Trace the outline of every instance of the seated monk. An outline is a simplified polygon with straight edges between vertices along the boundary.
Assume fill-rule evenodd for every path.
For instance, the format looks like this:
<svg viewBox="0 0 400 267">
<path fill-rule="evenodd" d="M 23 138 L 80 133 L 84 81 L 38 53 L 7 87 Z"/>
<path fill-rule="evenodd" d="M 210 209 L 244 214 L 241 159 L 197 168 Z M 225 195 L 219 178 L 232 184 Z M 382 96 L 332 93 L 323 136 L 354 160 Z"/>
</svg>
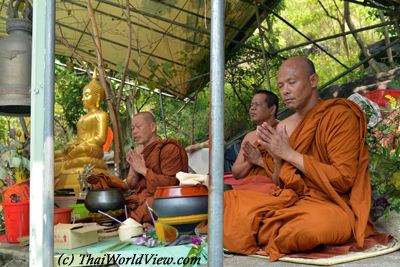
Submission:
<svg viewBox="0 0 400 267">
<path fill-rule="evenodd" d="M 224 193 L 224 245 L 229 251 L 244 254 L 254 254 L 261 248 L 274 261 L 287 254 L 295 252 L 308 251 L 322 244 L 333 245 L 341 245 L 351 241 L 356 241 L 358 247 L 363 248 L 365 238 L 373 232 L 373 226 L 369 221 L 371 195 L 368 170 L 368 152 L 365 144 L 366 128 L 365 116 L 358 106 L 352 102 L 344 99 L 320 100 L 317 91 L 318 78 L 313 63 L 304 57 L 294 57 L 285 61 L 281 66 L 278 73 L 278 85 L 282 98 L 288 107 L 296 112 L 281 123 L 276 129 L 265 123 L 257 127 L 258 142 L 267 150 L 270 157 L 266 158 L 265 163 L 281 183 L 280 188 L 269 194 L 243 190 L 232 190 Z"/>
<path fill-rule="evenodd" d="M 260 151 L 257 145 L 256 129 L 246 134 L 244 138 L 237 158 L 232 168 L 232 176 L 239 179 L 249 176 L 258 175 L 266 176 L 265 166 L 262 154 L 266 154 L 266 151 Z M 254 92 L 252 101 L 250 107 L 249 112 L 251 120 L 254 123 L 258 126 L 265 122 L 274 127 L 277 125 L 276 115 L 278 111 L 279 101 L 278 97 L 273 92 L 262 90 L 258 90 Z"/>
<path fill-rule="evenodd" d="M 268 176 L 264 159 L 267 155 L 266 150 L 259 146 L 257 142 L 256 130 L 253 130 L 244 137 L 238 156 L 232 168 L 232 174 L 234 178 L 241 179 L 237 185 L 233 187 L 236 189 L 250 189 L 263 192 L 268 192 L 276 188 L 269 174 Z M 249 111 L 251 121 L 258 125 L 260 125 L 265 122 L 273 127 L 274 127 L 278 124 L 276 117 L 279 105 L 279 98 L 272 92 L 264 90 L 258 90 L 254 92 Z"/>
<path fill-rule="evenodd" d="M 128 186 L 133 190 L 133 194 L 127 199 L 127 202 L 131 217 L 140 223 L 152 221 L 146 205 L 146 201 L 152 207 L 153 196 L 157 188 L 161 186 L 172 186 L 180 184 L 175 176 L 179 171 L 188 172 L 188 160 L 186 152 L 183 146 L 177 141 L 173 139 L 160 139 L 157 135 L 157 126 L 153 115 L 149 112 L 142 112 L 137 114 L 133 117 L 131 126 L 132 130 L 132 135 L 136 144 L 139 145 L 134 149 L 129 151 L 127 159 L 130 167 L 127 179 Z"/>
<path fill-rule="evenodd" d="M 103 159 L 103 146 L 106 140 L 108 125 L 107 127 L 108 117 L 107 113 L 100 109 L 100 105 L 104 97 L 103 90 L 97 80 L 95 71 L 92 81 L 84 87 L 83 92 L 82 101 L 87 113 L 78 120 L 77 127 L 77 137 L 63 150 L 55 152 L 55 177 L 60 178 L 60 182 L 57 184 L 57 188 L 73 188 L 75 192 L 79 191 L 78 176 L 83 170 L 84 166 L 90 164 L 94 166 L 93 173 L 107 173 L 107 166 Z"/>
</svg>

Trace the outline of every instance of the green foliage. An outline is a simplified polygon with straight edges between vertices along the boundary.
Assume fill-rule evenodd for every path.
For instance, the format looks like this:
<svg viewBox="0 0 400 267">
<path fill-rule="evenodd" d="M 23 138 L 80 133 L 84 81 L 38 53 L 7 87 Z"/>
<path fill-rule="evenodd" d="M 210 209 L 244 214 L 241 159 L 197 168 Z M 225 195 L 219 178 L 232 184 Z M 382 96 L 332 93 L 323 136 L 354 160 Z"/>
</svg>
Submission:
<svg viewBox="0 0 400 267">
<path fill-rule="evenodd" d="M 6 142 L 6 138 L 8 134 L 7 125 L 7 119 L 4 117 L 0 116 L 0 143 L 4 144 Z"/>
<path fill-rule="evenodd" d="M 285 1 L 285 9 L 281 11 L 281 16 L 285 18 L 307 36 L 314 39 L 339 33 L 348 30 L 343 17 L 343 1 L 333 0 L 322 0 L 318 1 L 302 0 L 297 1 Z M 291 51 L 297 54 L 304 54 L 309 56 L 311 60 L 315 63 L 317 72 L 320 77 L 320 86 L 345 70 L 345 68 L 340 65 L 326 54 L 314 46 L 310 45 Z M 347 66 L 351 66 L 359 62 L 360 49 L 352 35 L 345 36 L 317 43 L 328 51 Z M 279 48 L 293 45 L 307 41 L 304 37 L 290 29 L 286 24 L 277 20 L 274 24 L 274 29 L 279 35 Z M 370 16 L 371 8 L 351 4 L 351 18 L 357 28 L 365 27 L 369 25 L 380 23 L 380 20 L 376 17 Z M 364 32 L 360 34 L 368 45 L 382 39 L 377 29 Z M 359 68 L 335 83 L 342 83 L 347 82 L 355 78 L 360 76 L 363 68 Z"/>
<path fill-rule="evenodd" d="M 400 113 L 397 111 L 393 112 L 374 128 L 369 130 L 367 137 L 367 142 L 370 153 L 370 160 L 369 169 L 371 177 L 372 195 L 373 193 L 372 206 L 372 211 L 375 218 L 377 218 L 383 214 L 393 210 L 400 212 L 400 128 Z"/>
<path fill-rule="evenodd" d="M 3 190 L 7 187 L 25 180 L 29 177 L 30 164 L 29 157 L 29 148 L 30 143 L 29 139 L 22 138 L 22 132 L 13 130 L 13 133 L 10 137 L 9 141 L 6 146 L 6 144 L 0 144 L 0 189 Z"/>
<path fill-rule="evenodd" d="M 137 106 L 141 107 L 145 99 L 148 99 L 146 103 L 139 111 L 152 111 L 155 117 L 158 127 L 158 133 L 161 137 L 166 138 L 164 137 L 175 138 L 185 145 L 189 145 L 192 131 L 192 113 L 197 111 L 194 123 L 195 128 L 195 132 L 201 136 L 204 131 L 208 136 L 208 102 L 206 105 L 204 97 L 197 98 L 196 103 L 190 103 L 185 105 L 184 103 L 173 98 L 163 96 L 162 98 L 163 106 L 161 106 L 159 94 L 145 91 L 142 91 L 140 98 L 137 101 Z M 162 116 L 163 113 L 166 121 L 165 125 Z M 166 130 L 166 137 L 164 133 L 164 126 Z M 180 108 L 184 108 L 179 113 L 178 112 Z M 201 112 L 199 112 L 201 107 Z"/>
<path fill-rule="evenodd" d="M 22 132 L 23 131 L 18 118 L 16 117 L 0 116 L 0 144 L 4 145 L 8 147 L 13 140 L 15 139 L 15 135 L 17 131 Z M 28 127 L 29 129 L 29 124 Z"/>
<path fill-rule="evenodd" d="M 235 51 L 231 51 L 226 55 L 227 61 L 226 65 L 224 94 L 225 106 L 225 123 L 224 128 L 225 140 L 229 141 L 243 131 L 250 130 L 253 126 L 249 119 L 248 110 L 253 90 L 267 87 L 264 63 L 261 52 L 239 45 Z M 323 52 L 311 45 L 276 54 L 272 52 L 307 41 L 304 37 L 295 32 L 275 16 L 269 15 L 263 23 L 265 35 L 264 45 L 271 54 L 268 58 L 268 66 L 271 86 L 271 90 L 279 96 L 279 91 L 276 85 L 276 75 L 280 64 L 285 58 L 295 55 L 307 55 L 315 64 L 320 77 L 320 86 L 345 70 L 345 69 Z M 209 138 L 210 98 L 209 84 L 192 83 L 188 91 L 192 100 L 186 104 L 173 98 L 163 96 L 163 111 L 166 121 L 165 128 L 168 137 L 178 139 L 185 145 L 195 142 L 203 141 Z M 343 16 L 343 2 L 338 0 L 322 0 L 318 1 L 304 0 L 297 1 L 280 1 L 275 10 L 277 12 L 310 38 L 318 38 L 342 32 L 347 30 Z M 158 124 L 158 134 L 164 138 L 164 125 L 161 114 L 160 96 L 156 93 L 157 84 L 161 84 L 168 88 L 170 80 L 183 70 L 174 68 L 171 63 L 160 64 L 150 60 L 146 63 L 150 68 L 150 82 L 144 84 L 150 91 L 139 90 L 133 95 L 134 87 L 127 85 L 123 89 L 119 114 L 125 151 L 132 145 L 130 134 L 130 117 L 134 111 L 133 105 L 142 111 L 150 110 L 154 113 Z M 80 74 L 56 67 L 56 111 L 57 125 L 61 126 L 64 140 L 68 135 L 68 128 L 75 129 L 76 122 L 83 113 L 83 109 L 81 101 L 81 93 L 84 86 L 89 80 L 85 74 Z M 359 61 L 360 50 L 353 37 L 349 35 L 342 38 L 338 38 L 318 43 L 349 67 L 355 64 Z M 356 27 L 363 27 L 380 22 L 379 18 L 370 14 L 372 9 L 351 4 L 351 16 Z M 208 72 L 209 60 L 208 51 L 200 50 L 196 57 L 204 59 L 201 63 L 195 65 L 190 63 L 185 66 L 191 77 Z M 372 30 L 361 34 L 367 44 L 375 42 L 383 37 L 378 30 Z M 254 34 L 244 43 L 261 51 L 261 40 L 257 29 Z M 335 83 L 340 83 L 348 81 L 360 76 L 363 68 L 360 68 Z M 208 36 L 188 32 L 194 36 L 196 42 L 207 43 Z M 109 71 L 109 75 L 120 79 L 123 68 L 122 65 L 118 71 Z M 183 61 L 187 60 L 187 52 L 183 48 L 180 55 Z M 140 84 L 132 78 L 137 77 L 137 73 L 130 73 L 131 83 Z M 119 82 L 112 81 L 113 91 L 119 87 Z M 161 14 L 171 12 L 168 8 L 157 11 Z M 194 1 L 191 5 L 203 5 L 202 1 Z M 227 11 L 235 7 L 228 6 Z M 281 101 L 280 108 L 285 107 Z M 150 8 L 149 4 L 143 8 Z"/>
<path fill-rule="evenodd" d="M 56 66 L 55 71 L 55 91 L 56 115 L 62 112 L 64 118 L 67 126 L 72 129 L 75 134 L 76 132 L 76 124 L 81 116 L 84 114 L 84 110 L 82 102 L 82 93 L 84 87 L 90 80 L 85 73 L 78 74 L 63 67 Z"/>
<path fill-rule="evenodd" d="M 192 246 L 188 253 L 186 257 L 187 263 L 182 266 L 186 267 L 190 267 L 196 265 L 201 262 L 202 258 L 207 260 L 208 256 L 208 252 L 207 251 L 208 247 L 205 238 L 198 235 L 197 235 L 192 238 Z"/>
<path fill-rule="evenodd" d="M 379 20 L 380 18 L 379 13 L 382 12 L 382 13 L 384 12 L 378 9 L 371 9 L 367 11 L 369 12 L 368 13 L 369 17 L 375 20 Z M 388 32 L 390 36 L 396 36 L 397 32 L 396 33 L 396 28 L 394 24 L 390 25 L 388 25 Z M 380 36 L 383 40 L 384 36 L 384 29 L 382 28 L 380 28 L 376 30 L 380 35 Z"/>
</svg>

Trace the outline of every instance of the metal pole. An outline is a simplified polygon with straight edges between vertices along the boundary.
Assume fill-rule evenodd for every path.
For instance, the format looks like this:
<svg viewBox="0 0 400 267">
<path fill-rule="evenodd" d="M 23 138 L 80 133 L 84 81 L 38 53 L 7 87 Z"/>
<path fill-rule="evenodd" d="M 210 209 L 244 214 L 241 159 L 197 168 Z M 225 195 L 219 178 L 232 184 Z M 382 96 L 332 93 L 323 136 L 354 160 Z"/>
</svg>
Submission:
<svg viewBox="0 0 400 267">
<path fill-rule="evenodd" d="M 367 7 L 370 7 L 385 11 L 393 11 L 393 10 L 383 5 L 378 5 L 372 2 L 368 1 L 363 1 L 349 0 L 344 0 L 350 3 L 352 3 L 360 5 Z M 378 2 L 380 1 L 375 1 Z"/>
<path fill-rule="evenodd" d="M 340 61 L 334 56 L 321 46 L 317 43 L 311 39 L 311 38 L 304 34 L 294 26 L 285 19 L 278 14 L 272 10 L 271 9 L 271 13 L 291 28 L 302 36 L 309 41 L 310 41 L 317 47 L 326 54 L 342 66 L 347 69 L 348 69 L 348 66 L 347 66 Z M 265 7 L 265 5 L 262 6 Z M 267 7 L 268 9 L 270 8 L 268 7 Z"/>
<path fill-rule="evenodd" d="M 291 46 L 285 48 L 270 52 L 271 55 L 275 55 L 282 52 L 305 46 L 310 44 L 324 41 L 328 40 L 333 39 L 351 34 L 361 32 L 380 27 L 390 25 L 395 23 L 392 21 L 388 21 L 386 22 L 369 26 L 361 28 L 351 31 L 352 30 L 341 33 L 328 36 L 324 37 L 310 41 L 305 42 Z"/>
<path fill-rule="evenodd" d="M 167 138 L 166 124 L 164 114 L 164 110 L 163 101 L 162 92 L 161 90 L 159 91 L 160 103 L 161 114 L 161 118 L 163 121 L 163 125 L 164 137 Z"/>
<path fill-rule="evenodd" d="M 258 6 L 255 6 L 256 15 L 258 28 L 260 36 L 260 40 L 262 49 L 262 52 L 264 64 L 266 79 L 267 87 L 268 91 L 271 91 L 271 87 L 269 73 L 268 62 L 266 56 L 266 52 L 264 44 L 264 37 L 265 39 L 264 33 L 261 27 L 261 22 L 259 14 L 259 10 Z"/>
<path fill-rule="evenodd" d="M 30 213 L 30 237 L 29 258 L 30 266 L 53 266 L 53 232 L 54 210 L 54 138 L 53 134 L 54 120 L 54 46 L 55 4 L 55 0 L 34 0 L 33 5 L 32 71 L 31 94 L 31 152 Z"/>
<path fill-rule="evenodd" d="M 393 21 L 386 21 L 388 22 L 373 25 L 357 29 L 353 31 L 347 31 L 343 33 L 336 34 L 329 36 L 305 42 L 274 51 L 271 51 L 267 53 L 270 57 L 273 56 L 278 56 L 279 53 L 301 47 L 311 44 L 324 41 L 351 34 L 355 32 L 361 32 L 380 27 L 387 25 L 395 24 L 395 22 Z M 190 79 L 186 80 L 175 86 L 176 87 L 193 81 L 209 75 L 209 72 L 207 72 L 194 77 Z M 262 56 L 257 56 L 247 60 L 245 60 L 231 65 L 226 67 L 228 69 L 235 67 L 243 63 L 248 62 L 262 58 L 260 57 Z"/>
<path fill-rule="evenodd" d="M 381 49 L 375 53 L 369 56 L 345 71 L 332 79 L 319 87 L 318 90 L 319 92 L 323 92 L 326 88 L 328 86 L 346 75 L 359 67 L 371 59 L 375 57 L 380 53 L 387 50 L 395 45 L 400 42 L 400 38 L 397 38 L 392 42 L 385 46 Z"/>
<path fill-rule="evenodd" d="M 211 177 L 209 207 L 209 246 L 208 255 L 209 253 L 208 265 L 211 267 L 223 266 L 223 193 L 224 139 L 224 65 L 225 61 L 224 48 L 224 0 L 211 0 L 211 50 L 210 52 L 211 86 L 211 152 L 210 169 Z"/>
</svg>

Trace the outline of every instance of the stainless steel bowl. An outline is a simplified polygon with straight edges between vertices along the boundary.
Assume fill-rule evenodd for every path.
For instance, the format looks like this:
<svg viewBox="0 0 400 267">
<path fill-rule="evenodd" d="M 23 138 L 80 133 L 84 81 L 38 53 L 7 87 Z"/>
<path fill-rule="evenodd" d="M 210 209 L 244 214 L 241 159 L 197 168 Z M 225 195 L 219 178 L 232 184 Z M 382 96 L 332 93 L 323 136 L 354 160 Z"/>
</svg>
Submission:
<svg viewBox="0 0 400 267">
<path fill-rule="evenodd" d="M 153 204 L 153 209 L 157 215 L 157 216 L 162 217 L 172 217 L 193 215 L 204 214 L 208 214 L 208 196 L 191 196 L 189 197 L 163 198 L 154 199 Z"/>
<path fill-rule="evenodd" d="M 124 207 L 124 199 L 123 194 L 120 190 L 115 188 L 107 189 L 89 191 L 85 199 L 85 206 L 89 211 L 93 212 L 97 212 L 98 210 L 102 211 L 106 211 L 120 209 Z"/>
</svg>

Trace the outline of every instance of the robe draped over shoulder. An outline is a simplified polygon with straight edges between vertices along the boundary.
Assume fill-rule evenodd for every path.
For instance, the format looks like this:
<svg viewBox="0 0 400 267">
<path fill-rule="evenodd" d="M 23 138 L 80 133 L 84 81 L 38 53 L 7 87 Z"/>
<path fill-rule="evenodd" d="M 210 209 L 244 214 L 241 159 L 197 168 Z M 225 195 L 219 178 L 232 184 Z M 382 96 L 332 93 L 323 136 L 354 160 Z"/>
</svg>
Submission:
<svg viewBox="0 0 400 267">
<path fill-rule="evenodd" d="M 368 168 L 369 155 L 365 144 L 366 122 L 364 114 L 357 105 L 346 99 L 334 99 L 320 102 L 308 112 L 294 131 L 290 138 L 292 148 L 303 155 L 305 172 L 303 173 L 287 162 L 283 164 L 280 175 L 283 186 L 270 194 L 265 194 L 242 190 L 234 190 L 225 192 L 224 199 L 224 245 L 229 251 L 245 254 L 255 253 L 260 247 L 270 256 L 270 260 L 276 260 L 286 254 L 301 251 L 307 251 L 321 244 L 339 245 L 354 240 L 360 248 L 363 244 L 365 237 L 373 233 L 373 225 L 369 223 L 370 201 L 371 195 Z M 267 168 L 273 171 L 272 157 L 265 157 Z"/>
<path fill-rule="evenodd" d="M 134 193 L 126 199 L 129 206 L 131 217 L 140 222 L 152 222 L 145 201 L 152 207 L 153 196 L 157 188 L 163 186 L 171 186 L 178 185 L 179 183 L 175 176 L 179 171 L 188 172 L 188 160 L 186 152 L 182 145 L 177 141 L 173 139 L 161 139 L 153 142 L 144 148 L 142 153 L 144 158 L 147 169 L 146 175 L 139 178 L 139 182 L 133 190 Z"/>
</svg>

